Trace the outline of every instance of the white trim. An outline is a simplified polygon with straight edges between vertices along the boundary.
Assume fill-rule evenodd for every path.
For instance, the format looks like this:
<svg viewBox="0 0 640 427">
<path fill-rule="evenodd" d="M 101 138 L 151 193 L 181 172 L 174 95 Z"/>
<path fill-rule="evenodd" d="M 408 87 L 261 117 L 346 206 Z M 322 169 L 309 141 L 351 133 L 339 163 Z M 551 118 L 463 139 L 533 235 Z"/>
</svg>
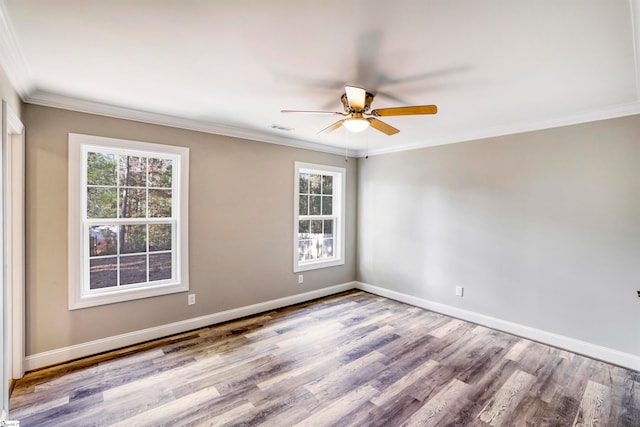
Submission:
<svg viewBox="0 0 640 427">
<path fill-rule="evenodd" d="M 0 271 L 0 371 L 0 423 L 7 419 L 9 411 L 9 377 L 8 324 L 9 317 L 8 312 L 9 305 L 7 301 L 8 294 L 7 285 L 8 281 L 6 276 L 7 272 L 5 265 L 6 259 L 6 249 L 5 215 L 5 211 L 7 204 L 7 197 L 4 188 L 4 181 L 5 155 L 4 150 L 0 150 L 0 191 L 2 203 L 0 209 L 0 259 L 2 259 L 2 267 Z M 6 114 L 3 112 L 2 127 L 2 136 L 3 144 L 7 133 L 7 127 Z M 3 101 L 3 111 L 7 111 L 4 108 L 8 105 Z"/>
<path fill-rule="evenodd" d="M 38 91 L 25 98 L 25 102 L 50 107 L 165 126 L 274 144 L 333 154 L 344 155 L 344 147 L 333 146 L 286 137 L 268 134 L 262 132 L 167 115 L 124 108 Z M 415 142 L 401 145 L 393 144 L 381 149 L 349 149 L 350 154 L 356 157 L 362 157 L 414 150 L 429 147 L 542 130 L 640 114 L 640 102 L 632 102 L 553 118 L 478 129 L 471 132 L 449 134 L 441 138 L 426 138 Z M 636 25 L 636 33 L 640 33 L 640 25 Z"/>
<path fill-rule="evenodd" d="M 640 356 L 626 353 L 594 344 L 508 321 L 432 301 L 357 281 L 356 288 L 368 292 L 384 297 L 447 315 L 526 338 L 610 363 L 635 370 L 640 372 Z"/>
<path fill-rule="evenodd" d="M 355 281 L 342 284 L 251 305 L 177 322 L 93 341 L 27 356 L 26 361 L 26 367 L 28 371 L 66 362 L 72 360 L 93 355 L 144 342 L 213 325 L 219 323 L 244 317 L 287 306 L 304 302 L 349 290 L 355 288 Z"/>
<path fill-rule="evenodd" d="M 26 61 L 19 46 L 12 24 L 3 1 L 0 1 L 0 65 L 6 73 L 9 80 L 16 91 L 23 100 L 33 88 L 32 81 Z"/>
<path fill-rule="evenodd" d="M 164 325 L 52 350 L 27 356 L 25 362 L 25 369 L 29 371 L 145 342 L 239 318 L 256 314 L 354 289 L 358 289 L 384 297 L 458 318 L 550 345 L 640 372 L 640 356 L 626 353 L 556 334 L 431 301 L 360 282 L 354 281 L 277 299 Z"/>
<path fill-rule="evenodd" d="M 64 96 L 41 91 L 37 91 L 25 97 L 25 102 L 38 105 L 114 118 L 129 120 L 181 129 L 191 130 L 200 132 L 280 145 L 333 154 L 344 155 L 344 148 L 306 141 L 289 137 L 270 134 L 263 132 L 231 126 L 157 113 L 142 111 Z"/>
<path fill-rule="evenodd" d="M 542 130 L 623 117 L 640 114 L 640 101 L 619 105 L 554 118 L 528 122 L 522 122 L 506 125 L 477 129 L 473 131 L 464 133 L 451 133 L 441 138 L 431 138 L 427 136 L 419 141 L 401 145 L 392 145 L 379 149 L 368 149 L 354 150 L 354 156 L 359 157 L 381 155 L 461 142 L 465 142 Z"/>
<path fill-rule="evenodd" d="M 2 143 L 3 147 L 5 194 L 5 208 L 6 272 L 7 301 L 10 305 L 7 309 L 7 330 L 10 352 L 7 359 L 10 379 L 19 379 L 24 375 L 25 339 L 25 193 L 25 127 L 16 114 L 7 103 L 3 101 L 4 126 Z"/>
<path fill-rule="evenodd" d="M 135 141 L 69 133 L 69 197 L 68 195 L 69 211 L 68 228 L 69 242 L 68 246 L 69 254 L 69 282 L 68 305 L 70 310 L 188 291 L 189 287 L 188 234 L 188 222 L 189 148 Z M 143 286 L 132 286 L 126 289 L 108 289 L 97 291 L 90 291 L 85 287 L 88 275 L 87 241 L 85 237 L 87 229 L 80 206 L 85 206 L 85 190 L 86 186 L 83 162 L 84 154 L 90 149 L 116 152 L 120 150 L 127 152 L 145 153 L 173 159 L 173 208 L 171 222 L 177 226 L 172 249 L 174 274 L 171 280 L 153 283 Z M 154 219 L 145 218 L 144 223 L 154 222 Z"/>
</svg>

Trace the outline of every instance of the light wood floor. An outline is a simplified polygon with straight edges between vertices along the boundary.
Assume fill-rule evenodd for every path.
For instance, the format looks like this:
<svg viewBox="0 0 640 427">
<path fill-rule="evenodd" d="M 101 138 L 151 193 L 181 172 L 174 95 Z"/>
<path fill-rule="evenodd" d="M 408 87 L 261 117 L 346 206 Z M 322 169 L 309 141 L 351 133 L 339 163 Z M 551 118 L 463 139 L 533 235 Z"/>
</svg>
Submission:
<svg viewBox="0 0 640 427">
<path fill-rule="evenodd" d="M 354 291 L 208 328 L 98 357 L 27 374 L 16 386 L 11 397 L 11 419 L 19 419 L 22 426 L 220 426 L 224 425 L 315 426 L 489 426 L 640 426 L 640 374 L 456 319 L 358 291 Z"/>
</svg>

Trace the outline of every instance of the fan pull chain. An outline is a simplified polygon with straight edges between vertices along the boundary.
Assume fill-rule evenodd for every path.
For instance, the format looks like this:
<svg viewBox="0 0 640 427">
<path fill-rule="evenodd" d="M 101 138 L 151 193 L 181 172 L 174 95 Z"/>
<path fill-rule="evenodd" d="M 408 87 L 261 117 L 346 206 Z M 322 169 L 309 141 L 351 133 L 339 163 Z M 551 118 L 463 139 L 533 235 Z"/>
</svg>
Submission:
<svg viewBox="0 0 640 427">
<path fill-rule="evenodd" d="M 345 131 L 347 136 L 346 140 L 347 142 L 345 145 L 345 163 L 348 163 L 348 146 L 350 141 L 350 137 L 351 137 L 350 133 Z"/>
<path fill-rule="evenodd" d="M 368 129 L 365 136 L 365 140 L 366 152 L 365 159 L 368 159 L 369 157 L 369 131 Z"/>
</svg>

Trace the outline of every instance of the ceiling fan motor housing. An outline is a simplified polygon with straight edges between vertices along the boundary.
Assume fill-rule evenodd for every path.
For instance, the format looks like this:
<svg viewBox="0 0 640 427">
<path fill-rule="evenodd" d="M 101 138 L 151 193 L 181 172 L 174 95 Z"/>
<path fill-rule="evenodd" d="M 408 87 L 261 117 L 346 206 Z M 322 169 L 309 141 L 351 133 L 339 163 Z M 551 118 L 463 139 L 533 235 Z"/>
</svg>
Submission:
<svg viewBox="0 0 640 427">
<path fill-rule="evenodd" d="M 345 111 L 348 113 L 360 112 L 360 113 L 369 111 L 372 102 L 374 97 L 374 95 L 369 92 L 365 92 L 365 103 L 364 108 L 360 111 L 355 110 L 349 106 L 349 105 L 346 93 L 343 93 L 341 97 L 341 101 L 343 105 Z"/>
</svg>

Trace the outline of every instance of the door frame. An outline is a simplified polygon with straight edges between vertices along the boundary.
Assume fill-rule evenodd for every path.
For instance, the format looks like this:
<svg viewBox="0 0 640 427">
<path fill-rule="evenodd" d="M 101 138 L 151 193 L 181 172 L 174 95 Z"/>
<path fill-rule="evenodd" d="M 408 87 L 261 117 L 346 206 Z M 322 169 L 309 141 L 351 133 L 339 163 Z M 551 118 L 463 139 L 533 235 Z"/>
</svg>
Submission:
<svg viewBox="0 0 640 427">
<path fill-rule="evenodd" d="M 5 302 L 7 344 L 6 355 L 6 360 L 8 372 L 8 379 L 20 379 L 24 374 L 25 346 L 25 191 L 25 128 L 18 116 L 7 103 L 3 100 L 2 164 L 3 198 L 4 258 L 6 269 L 4 273 L 4 286 L 6 287 Z"/>
</svg>

